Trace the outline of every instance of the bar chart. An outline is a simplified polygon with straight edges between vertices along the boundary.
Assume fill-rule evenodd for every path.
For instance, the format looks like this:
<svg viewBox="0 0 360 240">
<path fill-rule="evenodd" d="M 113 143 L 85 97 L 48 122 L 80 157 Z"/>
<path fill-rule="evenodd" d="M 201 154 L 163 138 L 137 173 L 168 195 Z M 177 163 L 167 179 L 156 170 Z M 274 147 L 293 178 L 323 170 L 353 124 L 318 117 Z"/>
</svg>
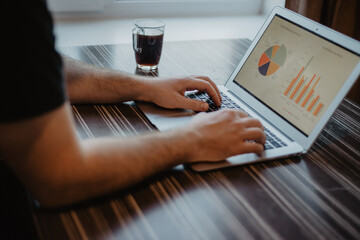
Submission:
<svg viewBox="0 0 360 240">
<path fill-rule="evenodd" d="M 314 57 L 311 57 L 307 64 L 303 67 L 299 71 L 295 78 L 293 78 L 283 93 L 283 95 L 287 97 L 302 108 L 316 117 L 320 113 L 324 106 L 324 103 L 321 102 L 321 98 L 319 94 L 317 94 L 316 88 L 321 78 L 321 77 L 316 74 L 310 75 L 310 77 L 306 76 L 304 73 L 307 68 L 310 64 Z"/>
</svg>

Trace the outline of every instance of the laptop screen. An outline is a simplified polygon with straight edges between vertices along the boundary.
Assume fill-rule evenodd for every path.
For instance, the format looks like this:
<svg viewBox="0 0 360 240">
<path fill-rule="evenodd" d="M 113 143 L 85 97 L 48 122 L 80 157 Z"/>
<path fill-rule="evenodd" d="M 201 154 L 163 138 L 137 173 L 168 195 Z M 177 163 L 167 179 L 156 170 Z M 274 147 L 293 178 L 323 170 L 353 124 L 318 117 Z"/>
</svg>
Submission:
<svg viewBox="0 0 360 240">
<path fill-rule="evenodd" d="M 266 105 L 298 129 L 304 134 L 308 136 L 333 100 L 355 67 L 360 62 L 360 57 L 352 52 L 333 43 L 293 23 L 278 16 L 275 16 L 264 33 L 234 80 L 241 87 Z"/>
</svg>

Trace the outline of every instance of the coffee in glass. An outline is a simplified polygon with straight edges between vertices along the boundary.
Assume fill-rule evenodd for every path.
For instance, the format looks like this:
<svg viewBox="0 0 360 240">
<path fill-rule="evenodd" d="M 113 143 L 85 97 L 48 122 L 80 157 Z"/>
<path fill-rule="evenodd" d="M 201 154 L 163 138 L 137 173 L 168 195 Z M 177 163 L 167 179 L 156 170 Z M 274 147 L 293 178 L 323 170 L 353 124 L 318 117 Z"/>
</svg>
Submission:
<svg viewBox="0 0 360 240">
<path fill-rule="evenodd" d="M 160 59 L 162 50 L 164 33 L 165 24 L 158 20 L 150 19 L 143 19 L 135 21 L 135 27 L 132 32 L 133 36 L 133 49 L 134 49 L 137 67 L 143 70 L 152 70 L 157 69 Z"/>
</svg>

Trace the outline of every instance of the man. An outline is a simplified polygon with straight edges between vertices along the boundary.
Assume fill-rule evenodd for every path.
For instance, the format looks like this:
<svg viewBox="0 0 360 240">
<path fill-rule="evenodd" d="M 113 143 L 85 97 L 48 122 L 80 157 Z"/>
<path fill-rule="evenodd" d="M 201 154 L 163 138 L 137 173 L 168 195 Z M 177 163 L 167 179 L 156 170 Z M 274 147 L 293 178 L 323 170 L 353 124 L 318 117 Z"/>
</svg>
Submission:
<svg viewBox="0 0 360 240">
<path fill-rule="evenodd" d="M 43 0 L 25 1 L 15 1 L 6 2 L 4 12 L 11 12 L 16 9 L 17 22 L 11 29 L 5 28 L 6 46 L 13 51 L 5 54 L 5 71 L 12 74 L 7 78 L 2 79 L 0 113 L 0 155 L 40 204 L 46 207 L 55 207 L 73 203 L 123 188 L 138 182 L 155 173 L 177 165 L 204 160 L 211 161 L 218 161 L 237 154 L 252 152 L 258 153 L 262 151 L 265 138 L 262 126 L 259 121 L 248 117 L 244 112 L 227 110 L 208 114 L 200 113 L 185 127 L 165 132 L 160 132 L 128 138 L 100 138 L 83 141 L 78 140 L 74 126 L 69 101 L 76 103 L 83 102 L 101 103 L 134 100 L 149 101 L 166 108 L 185 108 L 204 112 L 208 107 L 207 103 L 184 98 L 185 90 L 195 90 L 206 91 L 216 104 L 220 104 L 221 98 L 215 85 L 208 77 L 194 76 L 179 78 L 158 78 L 150 79 L 116 71 L 97 68 L 68 58 L 64 58 L 64 69 L 62 73 L 62 60 L 54 48 L 54 41 L 51 18 Z M 66 88 L 63 77 L 66 81 Z"/>
</svg>

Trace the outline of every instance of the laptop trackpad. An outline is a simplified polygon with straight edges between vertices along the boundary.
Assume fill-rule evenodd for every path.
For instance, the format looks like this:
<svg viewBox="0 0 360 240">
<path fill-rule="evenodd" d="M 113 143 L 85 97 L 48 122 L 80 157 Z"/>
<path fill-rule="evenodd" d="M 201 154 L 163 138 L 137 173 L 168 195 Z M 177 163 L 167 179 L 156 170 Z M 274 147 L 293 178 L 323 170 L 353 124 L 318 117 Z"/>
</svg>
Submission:
<svg viewBox="0 0 360 240">
<path fill-rule="evenodd" d="M 179 109 L 173 110 L 162 108 L 150 103 L 145 103 L 141 102 L 140 104 L 138 101 L 137 105 L 143 112 L 153 125 L 154 125 L 161 131 L 167 130 L 186 125 L 196 113 L 190 110 Z"/>
</svg>

